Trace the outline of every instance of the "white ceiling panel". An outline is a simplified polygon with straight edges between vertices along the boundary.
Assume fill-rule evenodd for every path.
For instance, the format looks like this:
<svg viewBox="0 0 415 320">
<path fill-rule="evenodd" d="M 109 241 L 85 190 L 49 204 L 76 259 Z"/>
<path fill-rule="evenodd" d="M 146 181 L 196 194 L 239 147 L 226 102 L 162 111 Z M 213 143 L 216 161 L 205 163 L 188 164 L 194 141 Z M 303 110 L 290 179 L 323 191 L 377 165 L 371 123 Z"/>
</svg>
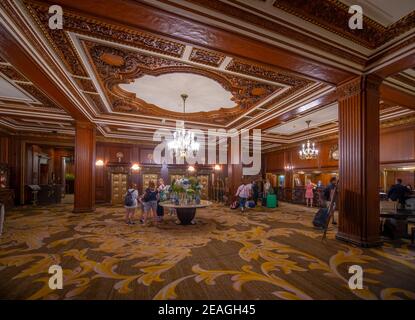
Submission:
<svg viewBox="0 0 415 320">
<path fill-rule="evenodd" d="M 0 75 L 0 97 L 9 100 L 15 100 L 22 101 L 33 102 L 33 99 L 31 98 L 21 90 L 11 83 L 4 78 Z"/>
<path fill-rule="evenodd" d="M 336 103 L 325 108 L 298 118 L 277 126 L 268 130 L 267 133 L 270 133 L 284 135 L 289 135 L 298 133 L 307 129 L 306 121 L 311 119 L 310 128 L 311 128 L 338 120 L 338 104 Z"/>
</svg>

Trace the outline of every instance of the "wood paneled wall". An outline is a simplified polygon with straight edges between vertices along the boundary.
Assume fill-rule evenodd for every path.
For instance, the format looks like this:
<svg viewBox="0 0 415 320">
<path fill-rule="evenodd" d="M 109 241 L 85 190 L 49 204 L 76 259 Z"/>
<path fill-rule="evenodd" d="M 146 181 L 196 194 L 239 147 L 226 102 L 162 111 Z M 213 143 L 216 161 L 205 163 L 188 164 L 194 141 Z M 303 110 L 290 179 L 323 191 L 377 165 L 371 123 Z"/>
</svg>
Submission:
<svg viewBox="0 0 415 320">
<path fill-rule="evenodd" d="M 300 144 L 296 147 L 289 148 L 284 150 L 268 153 L 263 154 L 264 159 L 265 167 L 265 172 L 283 172 L 285 167 L 289 165 L 294 167 L 295 170 L 334 168 L 338 168 L 338 161 L 329 158 L 330 150 L 331 148 L 338 144 L 338 140 L 330 140 L 325 142 L 317 143 L 315 148 L 319 149 L 320 154 L 318 158 L 314 160 L 300 160 L 298 153 Z"/>
<path fill-rule="evenodd" d="M 118 161 L 117 153 L 121 152 L 124 156 L 121 162 L 132 163 L 143 163 L 140 158 L 140 149 L 139 145 L 112 143 L 108 143 L 98 142 L 96 146 L 96 160 L 103 160 L 104 164 Z M 96 191 L 95 195 L 97 203 L 101 202 L 109 202 L 111 197 L 110 181 L 110 177 L 108 168 L 105 165 L 101 167 L 96 167 Z M 139 175 L 135 174 L 131 175 L 132 182 L 139 184 Z"/>
<path fill-rule="evenodd" d="M 320 152 L 319 156 L 317 160 L 303 160 L 299 159 L 298 152 L 300 147 L 300 143 L 295 147 L 290 148 L 283 150 L 263 154 L 264 160 L 264 172 L 284 172 L 285 165 L 292 165 L 296 169 L 300 170 L 311 169 L 338 168 L 339 162 L 329 158 L 331 148 L 338 143 L 338 139 L 334 139 L 318 143 L 316 145 Z M 403 164 L 415 163 L 415 126 L 396 127 L 382 130 L 380 136 L 380 147 L 379 151 L 380 165 L 394 165 L 398 166 Z"/>
<path fill-rule="evenodd" d="M 404 127 L 397 127 L 386 129 L 381 133 L 380 138 L 380 158 L 381 164 L 385 164 L 392 163 L 390 164 L 408 163 L 415 162 L 415 126 L 406 126 Z"/>
<path fill-rule="evenodd" d="M 15 204 L 20 204 L 21 198 L 22 198 L 21 191 L 21 179 L 22 175 L 21 156 L 21 138 L 17 136 L 13 136 L 5 134 L 0 135 L 0 162 L 8 164 L 10 171 L 10 188 L 14 190 L 15 196 Z"/>
<path fill-rule="evenodd" d="M 10 137 L 6 136 L 0 136 L 0 163 L 4 163 L 8 164 L 10 160 L 9 158 L 10 154 Z"/>
</svg>

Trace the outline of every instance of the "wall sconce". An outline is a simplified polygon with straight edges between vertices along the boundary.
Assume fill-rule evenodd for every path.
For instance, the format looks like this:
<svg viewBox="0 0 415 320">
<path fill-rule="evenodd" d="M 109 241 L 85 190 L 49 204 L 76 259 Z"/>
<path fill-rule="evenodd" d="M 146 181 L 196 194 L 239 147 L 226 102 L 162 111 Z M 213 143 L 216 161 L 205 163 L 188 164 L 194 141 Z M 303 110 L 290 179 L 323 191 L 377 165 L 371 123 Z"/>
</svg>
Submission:
<svg viewBox="0 0 415 320">
<path fill-rule="evenodd" d="M 101 167 L 105 164 L 104 163 L 103 160 L 100 159 L 96 161 L 95 165 Z"/>
<path fill-rule="evenodd" d="M 189 172 L 194 172 L 195 170 L 196 169 L 192 166 L 189 166 L 188 169 Z"/>
<path fill-rule="evenodd" d="M 221 170 L 221 166 L 217 164 L 215 164 L 214 169 L 216 171 L 220 171 Z"/>
<path fill-rule="evenodd" d="M 131 167 L 132 170 L 135 171 L 139 171 L 141 169 L 139 165 L 140 164 L 134 163 Z"/>
<path fill-rule="evenodd" d="M 290 165 L 287 165 L 284 167 L 285 171 L 290 171 L 294 169 L 294 166 Z"/>
</svg>

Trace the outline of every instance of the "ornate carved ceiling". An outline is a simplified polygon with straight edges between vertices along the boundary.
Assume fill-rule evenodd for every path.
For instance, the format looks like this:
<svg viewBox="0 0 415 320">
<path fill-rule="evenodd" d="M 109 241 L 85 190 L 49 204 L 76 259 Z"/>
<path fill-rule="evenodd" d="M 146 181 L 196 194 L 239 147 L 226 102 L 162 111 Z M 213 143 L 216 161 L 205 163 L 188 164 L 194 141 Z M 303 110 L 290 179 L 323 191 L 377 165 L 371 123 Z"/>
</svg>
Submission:
<svg viewBox="0 0 415 320">
<path fill-rule="evenodd" d="M 317 20 L 328 14 L 339 20 L 344 18 L 344 6 L 336 1 L 327 1 L 326 9 L 312 17 L 307 16 L 313 9 L 313 5 L 299 8 L 302 1 L 259 1 L 258 10 L 252 8 L 252 2 L 241 0 L 217 1 L 193 0 L 140 1 L 136 4 L 150 2 L 150 6 L 172 6 L 193 15 L 200 14 L 208 20 L 214 13 L 224 9 L 217 16 L 218 20 L 225 15 L 229 18 L 229 25 L 248 37 L 247 28 L 261 41 L 273 43 L 278 40 L 288 51 L 301 49 L 301 54 L 310 55 L 321 68 L 310 66 L 297 68 L 296 62 L 286 57 L 277 66 L 258 61 L 254 54 L 250 60 L 244 55 L 229 53 L 229 47 L 217 48 L 210 41 L 216 38 L 210 33 L 204 44 L 180 40 L 174 35 L 159 34 L 118 22 L 97 17 L 64 7 L 64 30 L 50 29 L 48 25 L 50 15 L 48 11 L 49 3 L 24 0 L 13 1 L 7 0 L 0 5 L 16 23 L 20 33 L 35 49 L 51 70 L 60 70 L 67 78 L 58 83 L 74 96 L 79 95 L 81 102 L 78 107 L 88 119 L 96 124 L 100 135 L 109 138 L 124 138 L 140 140 L 151 140 L 154 130 L 161 127 L 174 128 L 176 120 L 185 120 L 188 128 L 214 128 L 260 128 L 264 130 L 300 119 L 304 119 L 312 113 L 325 108 L 335 101 L 335 87 L 331 81 L 319 80 L 338 77 L 327 77 L 328 71 L 327 65 L 334 64 L 352 75 L 362 72 L 368 63 L 373 49 L 396 37 L 409 28 L 413 28 L 413 15 L 397 22 L 402 28 L 388 33 L 385 27 L 366 19 L 368 29 L 366 35 L 336 31 L 336 19 L 329 19 L 326 26 Z M 213 80 L 231 94 L 234 105 L 227 108 L 218 105 L 210 110 L 183 114 L 149 102 L 141 96 L 125 90 L 120 86 L 145 76 L 158 76 L 175 73 L 187 73 L 199 75 Z M 0 58 L 0 73 L 33 98 L 34 103 L 25 103 L 0 99 L 0 124 L 14 130 L 40 131 L 73 134 L 72 117 L 55 102 L 29 81 L 4 59 Z M 336 133 L 337 122 L 333 121 L 309 130 L 282 135 L 268 131 L 264 136 L 264 147 L 299 141 L 309 134 L 316 137 Z M 411 96 L 415 94 L 413 70 L 408 70 L 387 79 L 386 84 Z M 386 101 L 381 116 L 381 121 L 390 121 L 412 116 L 412 111 L 402 108 L 396 103 Z M 310 23 L 326 29 L 344 39 L 344 45 L 323 33 L 318 38 L 314 29 L 306 30 Z M 276 18 L 275 12 L 281 12 L 305 20 L 306 25 L 290 23 Z M 384 55 L 403 48 L 403 44 L 396 43 L 396 47 L 385 49 Z M 287 46 L 290 40 L 303 43 L 303 47 Z M 350 49 L 351 42 L 365 49 Z M 240 48 L 242 54 L 246 50 L 254 51 L 254 48 Z M 410 45 L 413 39 L 409 37 L 404 45 Z M 201 7 L 212 11 L 201 12 Z M 250 29 L 247 24 L 257 26 Z M 314 53 L 311 47 L 318 48 Z M 286 69 L 279 66 L 286 64 Z"/>
<path fill-rule="evenodd" d="M 65 11 L 65 30 L 51 30 L 48 26 L 48 7 L 39 3 L 24 1 L 28 11 L 72 76 L 93 107 L 96 114 L 111 114 L 115 115 L 126 114 L 155 119 L 159 122 L 160 117 L 170 120 L 185 120 L 190 122 L 217 125 L 226 127 L 236 121 L 251 119 L 260 116 L 258 105 L 265 111 L 271 107 L 270 101 L 274 102 L 299 92 L 303 89 L 317 83 L 312 80 L 289 72 L 264 66 L 260 64 L 229 56 L 223 53 L 184 44 L 147 33 L 140 32 L 78 15 L 72 12 Z M 216 111 L 189 113 L 185 116 L 180 112 L 169 111 L 161 106 L 153 105 L 122 89 L 119 84 L 126 84 L 145 75 L 157 76 L 163 74 L 183 72 L 197 74 L 215 80 L 226 90 L 232 94 L 235 107 L 223 109 L 219 105 Z"/>
<path fill-rule="evenodd" d="M 97 44 L 90 41 L 82 41 L 89 55 L 91 63 L 94 67 L 98 79 L 104 89 L 113 111 L 134 113 L 151 116 L 190 121 L 208 121 L 214 123 L 226 125 L 231 120 L 253 107 L 259 102 L 267 97 L 280 91 L 284 87 L 274 84 L 264 83 L 254 80 L 189 65 L 181 62 L 135 52 Z M 235 107 L 226 109 L 218 107 L 216 111 L 191 113 L 173 112 L 159 106 L 150 104 L 130 93 L 120 88 L 120 84 L 127 84 L 144 75 L 156 76 L 170 73 L 193 73 L 213 79 L 219 83 L 232 94 Z M 189 87 L 187 93 L 191 94 L 192 87 Z"/>
<path fill-rule="evenodd" d="M 386 27 L 364 15 L 364 27 L 362 30 L 358 29 L 351 29 L 346 27 L 351 16 L 348 12 L 349 6 L 337 0 L 332 1 L 322 0 L 315 0 L 311 1 L 305 0 L 278 0 L 273 3 L 274 7 L 278 8 L 328 30 L 369 48 L 374 49 L 382 45 L 396 37 L 408 31 L 415 26 L 415 11 L 413 11 L 387 27 Z M 363 5 L 363 13 L 366 11 Z M 415 4 L 413 9 L 415 10 Z"/>
</svg>

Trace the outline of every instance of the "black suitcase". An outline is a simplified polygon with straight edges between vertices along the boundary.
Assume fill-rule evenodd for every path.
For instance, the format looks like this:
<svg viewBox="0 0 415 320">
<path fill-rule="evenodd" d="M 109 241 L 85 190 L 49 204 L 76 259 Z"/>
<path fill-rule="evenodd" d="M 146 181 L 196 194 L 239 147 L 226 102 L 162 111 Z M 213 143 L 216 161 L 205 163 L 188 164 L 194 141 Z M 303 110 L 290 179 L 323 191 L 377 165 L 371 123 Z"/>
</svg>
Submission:
<svg viewBox="0 0 415 320">
<path fill-rule="evenodd" d="M 159 205 L 158 203 L 157 205 L 157 216 L 164 216 L 164 207 Z"/>
<path fill-rule="evenodd" d="M 328 217 L 329 217 L 328 212 L 328 208 L 320 208 L 316 214 L 313 220 L 313 224 L 314 226 L 319 228 L 323 228 L 326 226 Z"/>
</svg>

